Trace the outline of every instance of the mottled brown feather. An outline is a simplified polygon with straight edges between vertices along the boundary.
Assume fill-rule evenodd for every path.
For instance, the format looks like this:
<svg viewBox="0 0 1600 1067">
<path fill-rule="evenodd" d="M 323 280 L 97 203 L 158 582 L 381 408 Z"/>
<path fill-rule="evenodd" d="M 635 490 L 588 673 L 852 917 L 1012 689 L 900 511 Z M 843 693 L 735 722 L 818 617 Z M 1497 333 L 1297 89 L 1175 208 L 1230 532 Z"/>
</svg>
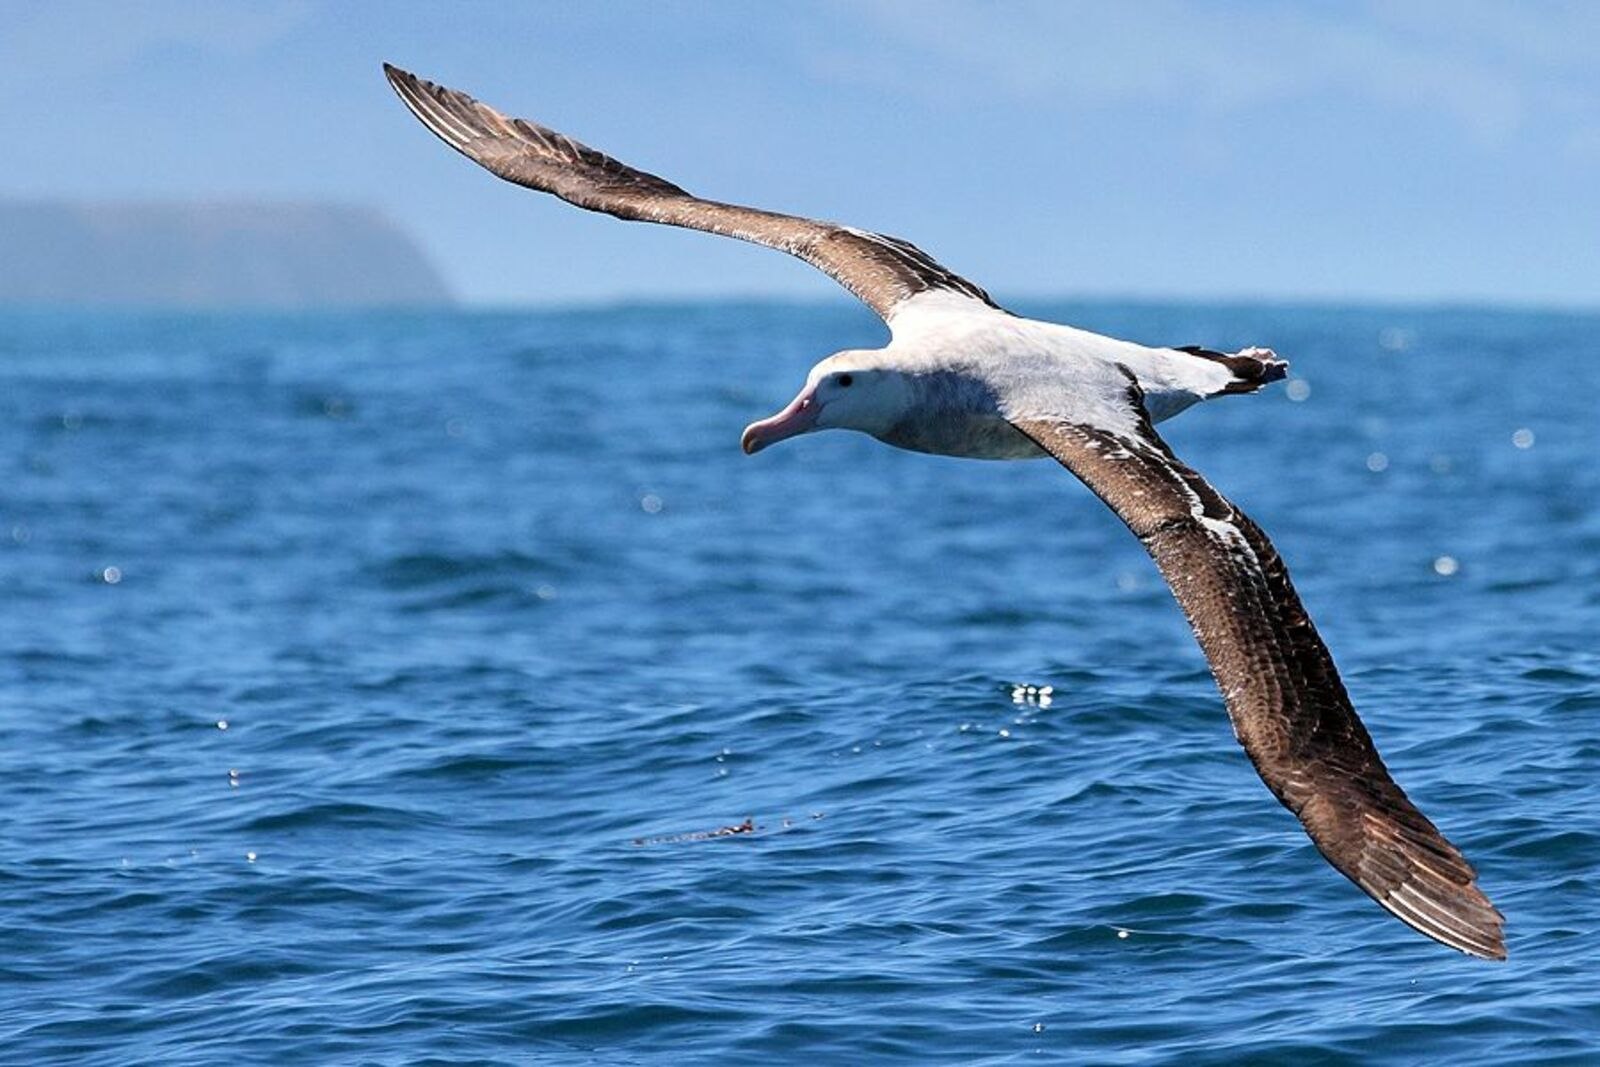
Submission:
<svg viewBox="0 0 1600 1067">
<path fill-rule="evenodd" d="M 1237 736 L 1269 790 L 1298 817 L 1325 859 L 1395 916 L 1432 938 L 1472 955 L 1504 959 L 1503 917 L 1474 883 L 1475 870 L 1395 784 L 1352 705 L 1335 665 L 1296 593 L 1281 558 L 1259 527 L 1170 451 L 1151 426 L 1136 387 L 1130 385 L 1130 401 L 1142 417 L 1137 439 L 1118 436 L 1097 428 L 1043 420 L 1019 420 L 1014 425 L 1089 486 L 1139 537 L 1165 577 L 1197 636 L 1225 700 Z"/>
<path fill-rule="evenodd" d="M 399 97 L 425 126 L 447 144 L 506 181 L 555 195 L 579 207 L 625 219 L 661 223 L 728 236 L 784 251 L 818 267 L 887 320 L 899 303 L 922 292 L 939 289 L 997 308 L 984 289 L 950 272 L 909 242 L 840 225 L 701 199 L 664 179 L 641 171 L 537 123 L 509 117 L 463 93 L 442 87 L 385 63 L 384 71 Z"/>
</svg>

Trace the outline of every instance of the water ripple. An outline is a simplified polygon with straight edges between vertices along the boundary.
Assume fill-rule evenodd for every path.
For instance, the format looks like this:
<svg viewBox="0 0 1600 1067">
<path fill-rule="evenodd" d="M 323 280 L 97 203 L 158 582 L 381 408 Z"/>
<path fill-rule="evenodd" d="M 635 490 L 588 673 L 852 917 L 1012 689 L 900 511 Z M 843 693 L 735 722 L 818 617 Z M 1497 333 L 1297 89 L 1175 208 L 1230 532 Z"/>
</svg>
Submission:
<svg viewBox="0 0 1600 1067">
<path fill-rule="evenodd" d="M 1483 312 L 1090 305 L 1054 313 L 1141 339 L 1272 340 L 1317 387 L 1296 404 L 1275 391 L 1177 419 L 1168 437 L 1273 531 L 1396 777 L 1467 852 L 1508 920 L 1510 962 L 1489 967 L 1412 936 L 1330 869 L 1239 752 L 1204 663 L 1138 543 L 1052 465 L 948 464 L 826 434 L 747 460 L 731 445 L 759 398 L 787 395 L 816 354 L 876 337 L 853 311 L 755 305 L 455 316 L 127 321 L 8 320 L 0 414 L 7 492 L 0 509 L 0 821 L 0 1043 L 16 1062 L 1087 1062 L 1113 1064 L 1587 1064 L 1600 1060 L 1592 928 L 1600 875 L 1600 671 L 1591 397 L 1600 391 L 1592 317 Z M 692 372 L 706 351 L 760 350 L 746 381 L 708 390 Z M 1495 368 L 1534 357 L 1562 362 L 1569 389 Z M 640 432 L 639 412 L 667 405 L 680 416 Z"/>
</svg>

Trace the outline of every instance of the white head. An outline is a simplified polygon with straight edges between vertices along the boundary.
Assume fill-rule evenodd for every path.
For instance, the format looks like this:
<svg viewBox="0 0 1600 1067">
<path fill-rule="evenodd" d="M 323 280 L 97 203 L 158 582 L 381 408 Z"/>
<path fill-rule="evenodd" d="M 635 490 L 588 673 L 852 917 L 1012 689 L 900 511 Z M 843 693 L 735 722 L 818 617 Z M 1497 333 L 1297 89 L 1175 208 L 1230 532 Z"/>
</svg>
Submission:
<svg viewBox="0 0 1600 1067">
<path fill-rule="evenodd" d="M 911 382 L 903 373 L 875 364 L 881 353 L 872 351 L 845 351 L 821 361 L 811 370 L 804 388 L 781 412 L 747 426 L 742 437 L 742 448 L 749 455 L 779 441 L 813 431 L 834 428 L 857 430 L 877 437 L 888 432 L 904 418 L 913 403 Z"/>
</svg>

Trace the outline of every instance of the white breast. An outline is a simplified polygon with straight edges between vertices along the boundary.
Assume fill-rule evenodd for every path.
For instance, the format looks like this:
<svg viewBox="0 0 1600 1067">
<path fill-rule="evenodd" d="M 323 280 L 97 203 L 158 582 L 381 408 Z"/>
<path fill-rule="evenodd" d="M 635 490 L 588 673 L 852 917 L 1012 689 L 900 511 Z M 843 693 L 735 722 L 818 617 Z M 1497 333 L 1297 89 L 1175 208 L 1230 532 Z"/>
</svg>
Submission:
<svg viewBox="0 0 1600 1067">
<path fill-rule="evenodd" d="M 884 354 L 898 367 L 931 375 L 951 374 L 973 382 L 976 391 L 989 397 L 989 415 L 997 420 L 1044 419 L 1086 424 L 1131 437 L 1138 431 L 1138 412 L 1129 402 L 1129 371 L 1136 378 L 1152 421 L 1160 421 L 1221 390 L 1232 377 L 1223 365 L 1166 349 L 1156 349 L 1062 325 L 1021 318 L 932 291 L 904 302 L 892 319 L 893 341 Z M 984 448 L 1005 452 L 1004 436 L 974 428 L 973 437 L 984 442 Z M 1038 454 L 1036 449 L 1013 448 L 1025 455 Z"/>
</svg>

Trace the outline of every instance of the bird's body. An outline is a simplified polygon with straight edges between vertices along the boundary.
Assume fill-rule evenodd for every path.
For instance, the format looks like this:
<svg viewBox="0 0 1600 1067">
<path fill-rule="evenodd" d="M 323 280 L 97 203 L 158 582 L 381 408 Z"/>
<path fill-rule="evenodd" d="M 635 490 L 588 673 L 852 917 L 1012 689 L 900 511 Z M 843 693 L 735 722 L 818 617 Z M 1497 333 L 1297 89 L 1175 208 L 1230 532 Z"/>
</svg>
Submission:
<svg viewBox="0 0 1600 1067">
<path fill-rule="evenodd" d="M 1232 392 L 1250 391 L 1283 374 L 1285 366 L 1265 349 L 1250 349 L 1226 358 L 1256 376 L 1243 377 L 1214 353 L 1148 347 L 1059 324 L 1014 316 L 968 299 L 932 292 L 905 299 L 889 321 L 893 340 L 884 349 L 842 353 L 818 365 L 818 372 L 876 371 L 900 376 L 905 407 L 876 437 L 893 446 L 929 453 L 979 459 L 1048 458 L 1049 453 L 1014 428 L 1019 419 L 1054 417 L 1133 431 L 1137 426 L 1125 401 L 1130 373 L 1138 383 L 1152 422 L 1164 421 L 1200 401 Z"/>
<path fill-rule="evenodd" d="M 1196 347 L 1150 347 L 1007 313 L 976 285 L 952 273 L 906 241 L 844 226 L 703 199 L 533 122 L 511 118 L 463 94 L 386 66 L 392 86 L 415 115 L 447 144 L 504 179 L 619 218 L 682 226 L 758 243 L 795 255 L 827 273 L 884 317 L 892 336 L 885 348 L 840 352 L 819 362 L 789 406 L 744 430 L 743 447 L 751 453 L 790 437 L 830 428 L 853 429 L 913 451 L 983 459 L 1054 458 L 1095 492 L 1144 544 L 1172 589 L 1214 673 L 1239 741 L 1270 791 L 1296 816 L 1327 861 L 1402 921 L 1432 938 L 1479 957 L 1504 958 L 1503 918 L 1476 885 L 1472 867 L 1394 782 L 1361 721 L 1275 549 L 1258 526 L 1168 448 L 1153 426 L 1204 399 L 1255 390 L 1284 376 L 1286 365 L 1264 348 L 1227 354 Z"/>
</svg>

